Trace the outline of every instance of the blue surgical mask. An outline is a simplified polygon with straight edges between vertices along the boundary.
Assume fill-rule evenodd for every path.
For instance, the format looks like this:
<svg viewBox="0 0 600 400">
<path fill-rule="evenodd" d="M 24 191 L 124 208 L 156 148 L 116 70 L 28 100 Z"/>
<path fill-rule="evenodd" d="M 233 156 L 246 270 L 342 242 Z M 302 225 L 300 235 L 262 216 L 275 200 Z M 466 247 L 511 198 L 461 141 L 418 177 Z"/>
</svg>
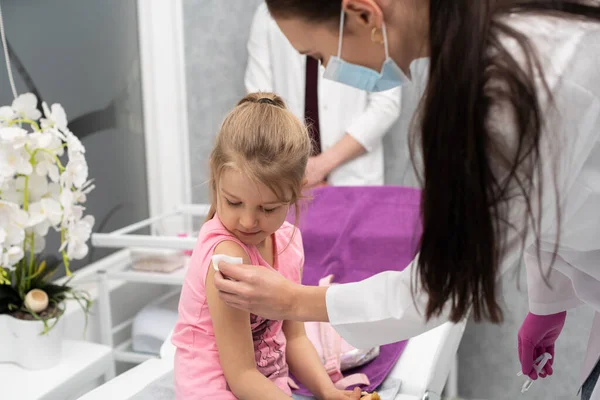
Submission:
<svg viewBox="0 0 600 400">
<path fill-rule="evenodd" d="M 389 56 L 388 44 L 385 23 L 382 27 L 386 59 L 380 72 L 358 65 L 346 62 L 341 57 L 345 12 L 342 10 L 340 21 L 338 52 L 337 56 L 330 57 L 324 74 L 324 78 L 354 87 L 354 88 L 370 92 L 378 92 L 388 90 L 410 82 L 410 80 L 398 66 Z"/>
</svg>

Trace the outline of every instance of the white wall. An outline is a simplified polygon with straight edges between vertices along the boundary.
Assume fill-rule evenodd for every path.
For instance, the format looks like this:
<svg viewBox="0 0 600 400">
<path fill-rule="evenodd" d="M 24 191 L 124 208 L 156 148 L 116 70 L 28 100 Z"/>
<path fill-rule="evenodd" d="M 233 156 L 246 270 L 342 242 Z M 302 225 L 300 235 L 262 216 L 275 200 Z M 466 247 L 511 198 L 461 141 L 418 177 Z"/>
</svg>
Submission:
<svg viewBox="0 0 600 400">
<path fill-rule="evenodd" d="M 188 94 L 187 98 L 189 122 L 192 198 L 195 203 L 205 203 L 208 199 L 208 192 L 206 184 L 208 177 L 208 157 L 218 128 L 225 116 L 245 94 L 243 80 L 247 59 L 246 44 L 254 11 L 261 0 L 226 1 L 218 0 L 183 0 L 184 14 L 185 65 Z"/>
</svg>

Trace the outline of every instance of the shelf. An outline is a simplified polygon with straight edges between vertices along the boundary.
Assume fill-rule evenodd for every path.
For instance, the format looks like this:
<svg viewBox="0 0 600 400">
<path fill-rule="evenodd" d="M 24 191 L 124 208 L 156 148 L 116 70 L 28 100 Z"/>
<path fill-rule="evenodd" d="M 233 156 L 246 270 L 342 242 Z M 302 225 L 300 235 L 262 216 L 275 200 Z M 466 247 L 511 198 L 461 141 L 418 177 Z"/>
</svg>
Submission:
<svg viewBox="0 0 600 400">
<path fill-rule="evenodd" d="M 112 311 L 110 304 L 110 281 L 117 281 L 176 286 L 182 286 L 187 272 L 190 257 L 183 255 L 182 250 L 192 250 L 196 244 L 197 236 L 187 232 L 191 236 L 183 237 L 177 236 L 180 232 L 173 232 L 169 235 L 163 234 L 157 234 L 158 230 L 154 224 L 164 223 L 166 219 L 174 217 L 183 218 L 184 222 L 189 222 L 198 217 L 206 217 L 210 208 L 209 204 L 193 204 L 191 205 L 182 205 L 169 212 L 137 222 L 108 233 L 94 233 L 91 237 L 91 244 L 96 247 L 125 249 L 124 254 L 120 258 L 105 262 L 97 271 L 98 301 L 101 341 L 114 349 L 113 354 L 115 361 L 131 363 L 142 363 L 147 360 L 159 358 L 158 355 L 135 352 L 130 339 L 120 344 L 115 344 L 113 335 L 131 327 L 133 319 L 127 320 L 113 327 Z M 137 258 L 154 255 L 175 255 L 181 255 L 184 259 L 184 266 L 171 272 L 155 272 L 136 270 L 132 268 Z M 147 228 L 153 234 L 143 234 L 135 232 Z M 193 224 L 187 223 L 185 227 Z"/>
<path fill-rule="evenodd" d="M 153 306 L 161 304 L 171 299 L 175 296 L 180 294 L 180 289 L 174 289 L 155 299 L 147 304 L 146 306 Z M 113 336 L 120 333 L 125 330 L 132 329 L 135 319 L 135 315 L 134 317 L 127 319 L 119 324 L 112 328 L 112 332 Z"/>
<path fill-rule="evenodd" d="M 184 281 L 190 259 L 190 256 L 181 255 L 185 264 L 180 268 L 171 272 L 156 272 L 136 270 L 132 267 L 136 259 L 147 256 L 158 255 L 170 255 L 177 254 L 177 251 L 160 249 L 142 248 L 128 248 L 127 258 L 117 263 L 108 264 L 99 269 L 97 273 L 104 274 L 108 280 L 117 280 L 129 282 L 170 285 L 175 286 L 181 286 Z"/>
<path fill-rule="evenodd" d="M 138 364 L 146 361 L 152 359 L 157 359 L 160 357 L 158 355 L 146 353 L 136 352 L 132 349 L 132 340 L 130 339 L 116 346 L 113 353 L 113 357 L 115 361 L 120 362 L 125 362 L 129 363 Z"/>
<path fill-rule="evenodd" d="M 128 267 L 122 270 L 107 272 L 107 277 L 110 279 L 121 280 L 129 282 L 170 285 L 179 286 L 183 284 L 187 270 L 187 266 L 184 267 L 170 273 L 137 271 Z"/>
<path fill-rule="evenodd" d="M 210 205 L 206 204 L 194 204 L 190 205 L 182 205 L 171 211 L 158 216 L 148 218 L 109 233 L 95 233 L 91 235 L 91 242 L 94 247 L 115 248 L 142 247 L 184 250 L 190 250 L 194 248 L 196 241 L 196 237 L 180 237 L 173 235 L 156 235 L 134 234 L 138 230 L 151 226 L 168 218 L 175 217 L 181 217 L 188 220 L 194 217 L 206 217 L 210 209 Z"/>
</svg>

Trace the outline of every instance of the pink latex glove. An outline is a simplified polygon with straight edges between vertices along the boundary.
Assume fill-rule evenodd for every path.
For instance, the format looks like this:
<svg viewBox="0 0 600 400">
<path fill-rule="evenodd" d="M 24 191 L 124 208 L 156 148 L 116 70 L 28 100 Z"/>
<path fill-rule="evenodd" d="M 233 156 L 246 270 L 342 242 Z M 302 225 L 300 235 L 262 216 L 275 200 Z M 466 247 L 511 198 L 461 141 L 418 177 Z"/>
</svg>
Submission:
<svg viewBox="0 0 600 400">
<path fill-rule="evenodd" d="M 534 360 L 547 351 L 553 358 L 548 361 L 540 374 L 542 378 L 553 374 L 552 366 L 554 359 L 555 342 L 562 330 L 566 319 L 566 311 L 561 313 L 543 316 L 528 313 L 518 333 L 518 352 L 523 374 L 530 377 L 533 381 L 537 379 L 538 375 L 533 366 Z"/>
</svg>

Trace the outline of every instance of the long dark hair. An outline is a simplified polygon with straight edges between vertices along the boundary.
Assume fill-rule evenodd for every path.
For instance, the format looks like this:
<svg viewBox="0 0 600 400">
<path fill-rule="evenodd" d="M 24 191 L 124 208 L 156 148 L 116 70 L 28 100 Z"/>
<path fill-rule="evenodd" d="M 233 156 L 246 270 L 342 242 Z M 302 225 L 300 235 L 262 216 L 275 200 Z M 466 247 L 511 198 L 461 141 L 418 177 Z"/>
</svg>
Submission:
<svg viewBox="0 0 600 400">
<path fill-rule="evenodd" d="M 418 260 L 417 276 L 429 299 L 426 309 L 426 318 L 439 315 L 449 301 L 451 306 L 450 319 L 455 322 L 465 318 L 471 306 L 475 320 L 486 319 L 498 323 L 504 318 L 496 297 L 496 284 L 505 246 L 504 240 L 506 229 L 515 228 L 507 218 L 509 201 L 517 196 L 525 202 L 528 213 L 524 229 L 532 229 L 538 243 L 541 218 L 531 210 L 540 209 L 542 187 L 539 144 L 544 122 L 541 103 L 533 76 L 542 72 L 535 50 L 526 36 L 507 25 L 501 17 L 509 13 L 542 11 L 559 13 L 567 17 L 586 17 L 600 20 L 600 7 L 587 5 L 575 1 L 537 0 L 430 0 L 429 33 L 430 67 L 427 87 L 419 109 L 414 139 L 419 142 L 423 165 L 423 183 L 422 204 L 423 232 Z M 265 0 L 274 16 L 297 16 L 315 22 L 339 20 L 341 0 Z M 509 150 L 498 139 L 502 136 L 490 122 L 490 109 L 501 104 L 507 107 L 514 121 L 515 145 Z M 513 38 L 526 56 L 525 63 L 518 63 L 500 41 L 501 37 Z M 542 78 L 543 89 L 548 90 Z M 538 204 L 531 204 L 535 197 Z"/>
</svg>

